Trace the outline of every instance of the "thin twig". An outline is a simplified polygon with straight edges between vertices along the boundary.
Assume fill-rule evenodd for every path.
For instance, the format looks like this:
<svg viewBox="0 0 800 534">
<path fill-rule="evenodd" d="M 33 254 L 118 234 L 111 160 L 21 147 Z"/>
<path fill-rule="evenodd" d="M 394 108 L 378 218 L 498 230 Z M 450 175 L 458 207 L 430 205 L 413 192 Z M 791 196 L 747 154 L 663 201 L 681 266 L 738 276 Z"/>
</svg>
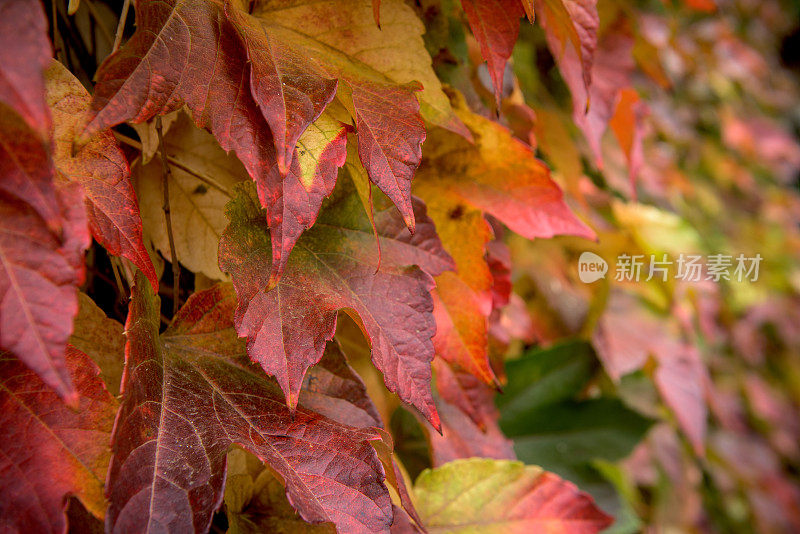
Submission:
<svg viewBox="0 0 800 534">
<path fill-rule="evenodd" d="M 123 35 L 126 24 L 129 9 L 130 5 L 130 0 L 124 0 L 124 2 L 116 32 L 112 48 L 112 53 L 116 52 L 120 45 Z"/>
<path fill-rule="evenodd" d="M 155 123 L 159 141 L 159 147 L 162 163 L 163 202 L 162 206 L 165 216 L 171 259 L 173 278 L 173 317 L 177 314 L 180 298 L 180 266 L 178 262 L 172 229 L 171 216 L 169 198 L 169 181 L 171 178 L 171 171 L 167 159 L 165 145 L 163 139 L 162 123 L 160 115 L 158 116 Z"/>
<path fill-rule="evenodd" d="M 228 198 L 232 198 L 231 194 L 227 189 L 220 185 L 212 179 L 197 172 L 188 167 L 172 156 L 167 155 L 167 160 L 169 164 L 189 174 L 205 184 L 217 190 Z M 122 142 L 142 152 L 143 148 L 142 144 L 134 139 L 115 131 L 114 134 L 118 141 Z"/>
</svg>

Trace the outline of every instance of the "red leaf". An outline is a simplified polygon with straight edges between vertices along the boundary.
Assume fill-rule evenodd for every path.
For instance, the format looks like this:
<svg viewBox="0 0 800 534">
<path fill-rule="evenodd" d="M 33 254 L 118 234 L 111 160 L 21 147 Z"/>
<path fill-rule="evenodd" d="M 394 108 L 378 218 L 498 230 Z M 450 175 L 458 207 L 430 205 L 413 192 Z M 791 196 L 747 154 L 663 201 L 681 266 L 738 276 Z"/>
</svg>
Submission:
<svg viewBox="0 0 800 534">
<path fill-rule="evenodd" d="M 147 275 L 154 289 L 158 289 L 158 277 L 142 240 L 142 225 L 137 198 L 131 183 L 128 162 L 110 131 L 104 131 L 97 134 L 73 156 L 73 141 L 83 125 L 82 119 L 90 105 L 90 97 L 84 87 L 63 65 L 54 61 L 46 73 L 47 83 L 47 101 L 53 115 L 54 159 L 57 174 L 63 179 L 80 184 L 84 190 L 89 227 L 95 239 L 113 255 L 120 255 L 128 259 Z"/>
<path fill-rule="evenodd" d="M 580 127 L 587 139 L 598 166 L 602 167 L 601 140 L 614 113 L 620 91 L 630 85 L 630 78 L 635 67 L 632 53 L 634 44 L 627 21 L 621 18 L 604 31 L 597 47 L 592 68 L 592 82 L 588 89 L 584 82 L 580 65 L 574 54 L 566 53 L 559 65 L 564 78 L 572 93 L 574 122 Z"/>
<path fill-rule="evenodd" d="M 89 244 L 81 192 L 68 185 L 57 190 L 52 183 L 52 166 L 47 149 L 38 136 L 19 116 L 4 105 L 0 104 L 0 221 L 0 347 L 11 351 L 70 403 L 77 403 L 77 394 L 72 386 L 63 358 L 73 319 L 78 310 L 77 287 L 83 277 L 82 252 Z"/>
<path fill-rule="evenodd" d="M 374 429 L 356 428 L 338 423 L 300 405 L 294 413 L 288 410 L 277 385 L 249 363 L 234 330 L 232 320 L 236 298 L 229 285 L 219 285 L 191 296 L 167 331 L 159 338 L 159 302 L 143 285 L 143 276 L 137 278 L 127 324 L 126 370 L 123 391 L 125 398 L 114 429 L 114 450 L 107 488 L 110 504 L 106 528 L 115 531 L 153 531 L 206 532 L 214 511 L 222 502 L 227 449 L 233 444 L 240 444 L 270 466 L 285 482 L 288 500 L 307 522 L 333 522 L 341 532 L 387 532 L 393 516 L 389 494 L 382 482 L 385 476 L 381 464 L 369 442 L 381 438 Z"/>
<path fill-rule="evenodd" d="M 5 0 L 0 7 L 0 101 L 8 105 L 15 111 L 34 129 L 43 137 L 49 136 L 50 118 L 44 99 L 44 71 L 50 63 L 52 55 L 47 33 L 48 24 L 40 2 L 27 0 Z"/>
<path fill-rule="evenodd" d="M 99 517 L 105 512 L 103 484 L 110 456 L 109 440 L 117 404 L 105 388 L 96 365 L 84 354 L 70 345 L 66 352 L 66 367 L 80 397 L 77 411 L 71 409 L 32 372 L 7 353 L 0 355 L 0 450 L 3 458 L 0 462 L 0 528 L 5 532 L 66 533 L 65 500 L 68 493 L 80 498 L 86 508 Z"/>
<path fill-rule="evenodd" d="M 415 406 L 437 427 L 438 418 L 430 393 L 430 362 L 433 356 L 431 338 L 435 331 L 430 293 L 433 283 L 430 275 L 416 267 L 404 267 L 415 262 L 429 273 L 438 274 L 452 266 L 452 260 L 443 250 L 421 202 L 415 200 L 419 222 L 416 235 L 409 236 L 393 208 L 376 213 L 375 219 L 383 253 L 382 267 L 376 271 L 378 254 L 370 223 L 356 194 L 344 184 L 339 195 L 335 196 L 314 227 L 301 238 L 288 261 L 284 276 L 274 288 L 266 289 L 270 263 L 270 235 L 263 214 L 246 186 L 227 207 L 231 222 L 220 241 L 220 267 L 232 275 L 239 302 L 236 315 L 237 332 L 248 339 L 248 354 L 278 380 L 290 408 L 296 406 L 305 371 L 321 359 L 325 343 L 334 336 L 337 310 L 349 309 L 371 343 L 373 362 L 383 374 L 387 387 Z"/>
<path fill-rule="evenodd" d="M 253 178 L 261 183 L 271 183 L 268 174 L 276 161 L 283 174 L 288 172 L 297 139 L 334 96 L 337 83 L 315 67 L 301 54 L 273 36 L 229 4 L 225 6 L 211 0 L 192 2 L 173 0 L 169 2 L 137 2 L 137 31 L 128 43 L 105 61 L 99 70 L 91 120 L 85 130 L 84 137 L 127 120 L 138 123 L 179 108 L 184 104 L 190 109 L 197 124 L 210 129 L 225 150 L 234 150 Z M 279 197 L 281 189 L 277 188 L 263 192 L 266 197 Z M 207 53 L 213 44 L 216 54 Z"/>
<path fill-rule="evenodd" d="M 520 18 L 524 16 L 525 12 L 519 0 L 462 0 L 462 5 L 467 17 L 470 27 L 480 46 L 482 56 L 487 61 L 489 73 L 493 83 L 495 96 L 499 108 L 506 64 L 511 55 L 519 34 Z"/>
<path fill-rule="evenodd" d="M 583 112 L 591 105 L 585 94 L 580 99 L 572 83 L 574 79 L 580 81 L 586 91 L 592 83 L 592 67 L 597 46 L 597 33 L 599 25 L 599 17 L 597 7 L 597 0 L 538 0 L 536 6 L 540 16 L 539 20 L 545 30 L 548 45 L 572 91 L 576 109 L 580 107 Z"/>
<path fill-rule="evenodd" d="M 309 124 L 317 118 L 336 93 L 337 80 L 331 78 L 320 68 L 315 65 L 300 51 L 269 34 L 266 27 L 233 6 L 230 0 L 226 0 L 225 12 L 242 37 L 251 69 L 250 90 L 270 129 L 275 140 L 278 168 L 282 176 L 289 172 L 296 143 Z"/>
<path fill-rule="evenodd" d="M 426 136 L 424 123 L 419 113 L 419 104 L 413 92 L 423 89 L 418 83 L 401 86 L 373 83 L 347 81 L 351 87 L 358 135 L 359 157 L 371 179 L 398 207 L 410 231 L 414 232 L 415 222 L 411 201 L 411 181 L 422 157 L 421 146 Z"/>
<path fill-rule="evenodd" d="M 485 384 L 480 379 L 449 364 L 440 358 L 436 358 L 433 365 L 436 375 L 436 385 L 441 398 L 436 403 L 442 417 L 442 435 L 428 432 L 434 467 L 459 458 L 482 457 L 501 459 L 516 459 L 512 442 L 504 436 L 498 425 L 499 414 L 494 404 L 494 390 Z"/>
</svg>

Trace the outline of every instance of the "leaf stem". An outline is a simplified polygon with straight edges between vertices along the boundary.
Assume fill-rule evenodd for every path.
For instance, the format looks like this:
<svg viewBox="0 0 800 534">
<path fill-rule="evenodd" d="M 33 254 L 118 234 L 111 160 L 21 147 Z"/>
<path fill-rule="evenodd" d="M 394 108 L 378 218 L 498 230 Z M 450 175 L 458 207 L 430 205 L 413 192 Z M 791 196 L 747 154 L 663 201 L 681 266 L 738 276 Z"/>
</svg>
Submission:
<svg viewBox="0 0 800 534">
<path fill-rule="evenodd" d="M 120 17 L 117 28 L 114 40 L 111 53 L 115 53 L 120 46 L 126 24 L 128 14 L 130 5 L 130 0 L 124 0 L 122 11 Z"/>
<path fill-rule="evenodd" d="M 162 206 L 165 216 L 167 232 L 170 250 L 173 278 L 173 317 L 177 314 L 180 300 L 180 266 L 178 262 L 172 229 L 171 216 L 169 197 L 169 181 L 171 178 L 171 171 L 167 159 L 166 151 L 163 138 L 162 124 L 161 117 L 158 116 L 155 123 L 159 141 L 159 150 L 161 155 L 162 165 L 163 202 Z"/>
</svg>

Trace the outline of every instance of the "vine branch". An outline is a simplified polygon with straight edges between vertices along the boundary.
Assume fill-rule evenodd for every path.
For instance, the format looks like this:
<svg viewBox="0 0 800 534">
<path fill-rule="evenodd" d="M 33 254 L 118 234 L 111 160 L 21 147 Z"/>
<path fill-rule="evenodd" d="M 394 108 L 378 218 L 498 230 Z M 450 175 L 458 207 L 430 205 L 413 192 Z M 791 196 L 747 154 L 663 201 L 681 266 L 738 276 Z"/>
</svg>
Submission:
<svg viewBox="0 0 800 534">
<path fill-rule="evenodd" d="M 159 142 L 159 151 L 161 156 L 162 166 L 163 201 L 162 206 L 165 216 L 166 226 L 170 250 L 173 278 L 173 318 L 177 313 L 180 301 L 180 266 L 178 262 L 172 229 L 171 214 L 169 196 L 169 181 L 171 177 L 171 172 L 167 158 L 165 144 L 164 145 L 161 116 L 157 116 L 155 124 Z"/>
</svg>

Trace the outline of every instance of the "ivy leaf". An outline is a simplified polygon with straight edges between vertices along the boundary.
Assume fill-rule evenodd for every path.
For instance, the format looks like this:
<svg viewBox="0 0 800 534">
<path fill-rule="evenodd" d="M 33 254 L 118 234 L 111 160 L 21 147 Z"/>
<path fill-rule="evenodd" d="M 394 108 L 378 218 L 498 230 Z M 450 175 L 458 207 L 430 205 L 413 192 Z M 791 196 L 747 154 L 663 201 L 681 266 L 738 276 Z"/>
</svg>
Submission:
<svg viewBox="0 0 800 534">
<path fill-rule="evenodd" d="M 235 150 L 253 178 L 261 177 L 271 155 L 285 172 L 288 168 L 296 140 L 333 97 L 337 82 L 327 77 L 289 45 L 246 24 L 249 19 L 229 2 L 214 0 L 171 0 L 166 2 L 137 1 L 136 5 L 137 31 L 123 47 L 104 62 L 98 71 L 92 117 L 84 133 L 84 137 L 127 120 L 138 123 L 175 110 L 186 104 L 198 126 L 209 128 L 225 150 Z"/>
<path fill-rule="evenodd" d="M 99 132 L 73 156 L 73 141 L 83 125 L 83 118 L 90 105 L 90 96 L 81 83 L 60 63 L 53 61 L 45 73 L 46 83 L 46 98 L 52 114 L 54 146 L 53 156 L 57 175 L 62 179 L 80 184 L 85 194 L 85 203 L 90 230 L 97 241 L 107 249 L 110 254 L 124 256 L 145 273 L 154 288 L 158 288 L 158 277 L 142 240 L 142 226 L 137 199 L 130 178 L 128 162 L 110 131 Z"/>
<path fill-rule="evenodd" d="M 308 57 L 316 58 L 326 71 L 341 80 L 337 97 L 348 109 L 356 123 L 360 158 L 372 181 L 398 206 L 409 228 L 414 230 L 414 217 L 410 197 L 410 183 L 421 158 L 420 144 L 426 139 L 423 118 L 429 122 L 467 136 L 468 132 L 454 114 L 434 72 L 422 38 L 425 28 L 412 9 L 401 0 L 390 0 L 380 3 L 383 22 L 380 28 L 371 23 L 363 23 L 373 15 L 370 0 L 329 0 L 312 4 L 299 3 L 288 5 L 278 2 L 257 2 L 252 15 L 261 21 L 267 31 L 305 50 Z"/>
<path fill-rule="evenodd" d="M 387 387 L 412 404 L 438 428 L 438 418 L 430 392 L 430 362 L 434 356 L 431 338 L 435 331 L 430 293 L 434 283 L 429 273 L 436 275 L 451 267 L 453 261 L 444 251 L 421 201 L 414 200 L 418 222 L 416 235 L 410 236 L 395 211 L 385 207 L 374 215 L 383 259 L 379 270 L 377 265 L 378 253 L 370 222 L 351 184 L 344 182 L 312 229 L 302 236 L 288 261 L 284 276 L 275 287 L 269 288 L 270 235 L 264 215 L 254 198 L 252 188 L 245 183 L 226 211 L 231 221 L 220 242 L 220 267 L 232 275 L 239 302 L 236 314 L 237 333 L 248 340 L 248 354 L 279 382 L 290 408 L 295 408 L 305 371 L 321 359 L 325 343 L 334 336 L 337 310 L 349 309 L 372 345 L 372 360 L 383 375 Z M 412 263 L 421 267 L 408 267 Z"/>
<path fill-rule="evenodd" d="M 369 442 L 381 438 L 373 429 L 352 427 L 333 421 L 300 405 L 293 413 L 285 405 L 279 387 L 248 361 L 231 322 L 237 299 L 229 285 L 219 285 L 191 296 L 166 332 L 159 337 L 159 302 L 137 277 L 127 324 L 126 369 L 123 390 L 125 400 L 117 418 L 113 439 L 114 454 L 109 472 L 107 529 L 112 530 L 206 532 L 214 511 L 222 502 L 225 479 L 226 452 L 233 443 L 241 445 L 271 467 L 285 482 L 287 498 L 304 520 L 311 522 L 333 522 L 341 532 L 387 532 L 392 519 L 392 509 L 381 463 Z"/>
<path fill-rule="evenodd" d="M 50 117 L 44 98 L 44 72 L 50 63 L 52 55 L 50 43 L 47 34 L 48 23 L 40 2 L 30 2 L 26 0 L 7 0 L 0 5 L 0 102 L 6 104 L 44 138 L 50 134 Z"/>
<path fill-rule="evenodd" d="M 359 136 L 359 153 L 371 179 L 397 204 L 412 232 L 415 224 L 410 199 L 410 181 L 420 160 L 425 131 L 421 117 L 469 136 L 454 114 L 432 69 L 421 36 L 424 29 L 414 12 L 400 0 L 384 2 L 383 10 L 390 21 L 381 29 L 360 24 L 361 7 L 370 12 L 369 0 L 359 2 L 356 10 L 351 2 L 333 0 L 312 5 L 276 5 L 267 1 L 254 4 L 253 15 L 242 12 L 231 1 L 169 2 L 137 2 L 137 32 L 123 48 L 106 60 L 99 70 L 92 115 L 83 137 L 126 120 L 138 123 L 187 105 L 197 125 L 210 129 L 224 150 L 234 150 L 260 188 L 259 195 L 274 228 L 289 214 L 300 218 L 289 225 L 303 228 L 313 222 L 319 202 L 331 189 L 330 180 L 305 186 L 314 201 L 304 206 L 304 196 L 285 191 L 297 181 L 290 177 L 296 144 L 307 127 L 317 119 L 336 93 L 338 79 L 346 82 L 347 88 L 340 87 L 343 101 L 355 120 Z M 274 258 L 276 282 L 293 234 L 300 230 L 292 229 Z M 424 86 L 421 111 L 415 94 L 421 81 Z M 330 162 L 338 162 L 342 149 L 337 143 Z M 205 43 L 212 43 L 218 54 L 207 54 Z"/>
<path fill-rule="evenodd" d="M 83 279 L 83 251 L 89 243 L 82 192 L 71 183 L 57 189 L 53 183 L 53 167 L 48 152 L 49 148 L 22 118 L 4 104 L 0 104 L 0 220 L 0 348 L 11 351 L 40 376 L 45 383 L 52 387 L 68 402 L 74 404 L 79 402 L 64 361 L 64 352 L 72 327 L 72 321 L 78 310 L 77 286 Z"/>
<path fill-rule="evenodd" d="M 438 532 L 454 532 L 477 531 L 491 533 L 556 531 L 560 532 L 591 533 L 600 532 L 614 521 L 597 508 L 590 496 L 579 491 L 575 485 L 539 468 L 513 461 L 480 459 L 452 461 L 436 469 L 424 471 L 417 480 L 414 490 L 419 506 L 419 511 L 425 525 Z"/>
<path fill-rule="evenodd" d="M 525 13 L 520 0 L 493 0 L 489 1 L 471 0 L 462 0 L 461 4 L 467 17 L 470 27 L 480 46 L 482 56 L 487 62 L 495 93 L 496 102 L 499 108 L 506 64 L 511 55 L 519 34 L 520 19 Z M 531 7 L 533 3 L 527 2 Z M 532 9 L 530 13 L 532 18 Z"/>
<path fill-rule="evenodd" d="M 102 518 L 106 505 L 103 494 L 103 485 L 110 457 L 109 440 L 117 407 L 116 402 L 105 388 L 98 369 L 88 356 L 68 345 L 65 356 L 65 365 L 79 397 L 76 411 L 70 408 L 30 370 L 8 353 L 0 353 L 0 407 L 0 431 L 2 458 L 0 475 L 0 524 L 5 532 L 34 532 L 59 534 L 66 531 L 65 499 L 68 494 L 76 495 L 92 514 Z"/>
</svg>

